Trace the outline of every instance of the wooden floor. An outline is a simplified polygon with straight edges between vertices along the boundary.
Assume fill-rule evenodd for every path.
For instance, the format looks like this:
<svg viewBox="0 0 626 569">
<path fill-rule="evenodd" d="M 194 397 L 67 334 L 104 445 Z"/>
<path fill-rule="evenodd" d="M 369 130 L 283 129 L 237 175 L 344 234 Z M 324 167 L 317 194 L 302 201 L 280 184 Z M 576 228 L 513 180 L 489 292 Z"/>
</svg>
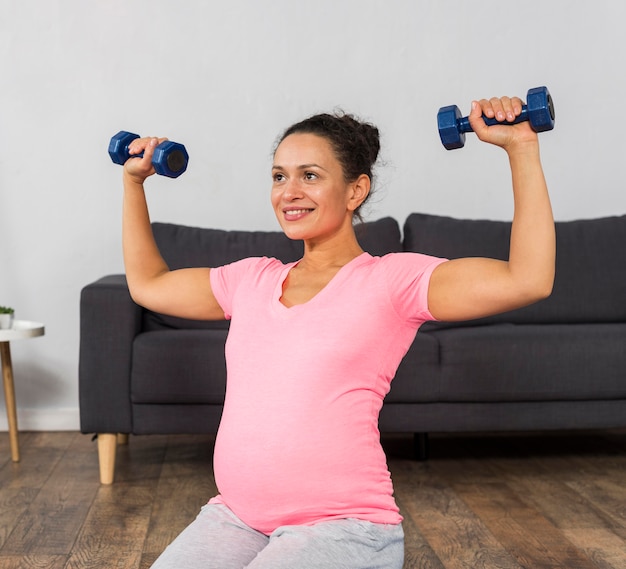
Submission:
<svg viewBox="0 0 626 569">
<path fill-rule="evenodd" d="M 405 568 L 441 568 L 626 569 L 626 430 L 594 433 L 493 436 L 431 437 L 431 459 L 424 463 L 412 461 L 412 437 L 402 436 L 383 437 L 399 505 L 405 518 L 406 550 Z M 155 436 L 131 437 L 129 446 L 119 448 L 115 485 L 99 486 L 96 445 L 88 436 L 66 433 L 21 433 L 22 461 L 17 464 L 11 462 L 6 433 L 0 433 L 0 569 L 147 568 L 171 540 L 194 518 L 201 505 L 216 491 L 211 468 L 213 437 L 192 436 Z"/>
</svg>

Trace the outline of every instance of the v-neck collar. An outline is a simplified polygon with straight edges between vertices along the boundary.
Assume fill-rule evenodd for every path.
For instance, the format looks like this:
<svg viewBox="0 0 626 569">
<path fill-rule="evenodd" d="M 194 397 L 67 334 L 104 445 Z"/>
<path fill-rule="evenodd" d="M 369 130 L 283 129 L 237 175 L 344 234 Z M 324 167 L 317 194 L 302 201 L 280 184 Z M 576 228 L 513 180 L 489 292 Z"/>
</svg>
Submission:
<svg viewBox="0 0 626 569">
<path fill-rule="evenodd" d="M 293 305 L 289 307 L 285 306 L 280 300 L 283 294 L 283 285 L 291 269 L 297 265 L 300 261 L 293 262 L 285 265 L 279 276 L 274 292 L 273 301 L 280 311 L 287 312 L 297 312 L 320 302 L 334 287 L 338 286 L 344 278 L 347 269 L 352 268 L 368 261 L 371 257 L 370 253 L 364 252 L 341 267 L 326 285 L 310 299 L 303 303 Z"/>
</svg>

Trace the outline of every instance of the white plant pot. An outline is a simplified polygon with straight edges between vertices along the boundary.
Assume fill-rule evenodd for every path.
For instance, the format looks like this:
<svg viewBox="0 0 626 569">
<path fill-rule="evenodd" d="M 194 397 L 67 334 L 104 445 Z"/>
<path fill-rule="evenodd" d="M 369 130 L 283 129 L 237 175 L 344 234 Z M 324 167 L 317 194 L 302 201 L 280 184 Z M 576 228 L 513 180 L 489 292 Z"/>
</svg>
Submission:
<svg viewBox="0 0 626 569">
<path fill-rule="evenodd" d="M 14 314 L 9 314 L 3 313 L 1 314 L 0 315 L 0 329 L 11 329 L 12 327 Z"/>
</svg>

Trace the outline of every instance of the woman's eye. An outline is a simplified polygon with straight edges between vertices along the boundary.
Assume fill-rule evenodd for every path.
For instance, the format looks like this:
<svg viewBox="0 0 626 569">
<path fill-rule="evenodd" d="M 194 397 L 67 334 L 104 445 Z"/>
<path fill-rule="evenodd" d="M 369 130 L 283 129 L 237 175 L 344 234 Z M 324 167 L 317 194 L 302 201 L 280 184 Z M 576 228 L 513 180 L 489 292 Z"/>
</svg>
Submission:
<svg viewBox="0 0 626 569">
<path fill-rule="evenodd" d="M 280 182 L 284 180 L 285 178 L 283 174 L 279 173 L 275 173 L 273 176 L 273 180 L 276 182 Z"/>
<path fill-rule="evenodd" d="M 305 179 L 308 180 L 313 180 L 317 179 L 317 175 L 315 173 L 311 172 L 306 172 L 305 175 Z"/>
</svg>

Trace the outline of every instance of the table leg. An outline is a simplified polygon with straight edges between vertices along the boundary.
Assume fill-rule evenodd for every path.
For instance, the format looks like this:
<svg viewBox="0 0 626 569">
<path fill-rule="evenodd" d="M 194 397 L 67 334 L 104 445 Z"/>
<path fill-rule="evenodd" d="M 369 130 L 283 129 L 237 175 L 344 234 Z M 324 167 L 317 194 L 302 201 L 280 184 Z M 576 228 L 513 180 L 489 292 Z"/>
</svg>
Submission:
<svg viewBox="0 0 626 569">
<path fill-rule="evenodd" d="M 0 342 L 0 354 L 2 362 L 2 370 L 6 409 L 8 421 L 11 454 L 13 462 L 19 462 L 20 458 L 19 450 L 18 431 L 16 407 L 13 374 L 9 342 Z"/>
</svg>

